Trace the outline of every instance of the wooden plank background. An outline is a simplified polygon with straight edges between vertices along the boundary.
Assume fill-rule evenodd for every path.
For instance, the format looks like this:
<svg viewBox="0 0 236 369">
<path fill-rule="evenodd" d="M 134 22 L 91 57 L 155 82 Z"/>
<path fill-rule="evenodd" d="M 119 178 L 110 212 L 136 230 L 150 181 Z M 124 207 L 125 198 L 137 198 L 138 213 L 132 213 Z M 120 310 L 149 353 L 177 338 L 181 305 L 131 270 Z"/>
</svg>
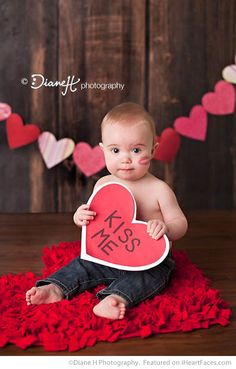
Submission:
<svg viewBox="0 0 236 369">
<path fill-rule="evenodd" d="M 233 64 L 236 51 L 236 0 L 39 0 L 16 0 L 8 1 L 0 0 L 1 27 L 0 76 L 0 101 L 9 103 L 15 112 L 21 115 L 27 123 L 36 123 L 42 131 L 51 131 L 57 138 L 70 137 L 76 142 L 85 141 L 94 146 L 100 141 L 100 121 L 111 107 L 125 101 L 133 101 L 144 105 L 154 117 L 159 135 L 167 127 L 172 127 L 175 119 L 182 115 L 187 116 L 194 105 L 200 104 L 202 96 L 209 91 L 213 91 L 215 83 L 222 78 L 221 73 L 225 65 Z M 153 173 L 166 180 L 167 174 L 184 209 L 230 209 L 236 206 L 236 113 L 226 116 L 208 115 L 207 141 L 201 142 L 181 137 L 181 149 L 176 159 L 169 168 L 159 162 L 152 162 Z M 88 179 L 75 168 L 71 159 L 49 170 L 45 167 L 36 143 L 12 151 L 8 147 L 4 122 L 0 122 L 0 212 L 55 212 L 72 211 L 82 202 L 86 201 L 97 178 L 104 174 L 105 170 Z M 22 77 L 30 78 L 32 73 L 41 73 L 50 80 L 62 80 L 73 74 L 83 82 L 125 83 L 125 90 L 104 91 L 92 89 L 79 91 L 62 96 L 59 88 L 43 88 L 35 90 L 21 84 Z"/>
</svg>

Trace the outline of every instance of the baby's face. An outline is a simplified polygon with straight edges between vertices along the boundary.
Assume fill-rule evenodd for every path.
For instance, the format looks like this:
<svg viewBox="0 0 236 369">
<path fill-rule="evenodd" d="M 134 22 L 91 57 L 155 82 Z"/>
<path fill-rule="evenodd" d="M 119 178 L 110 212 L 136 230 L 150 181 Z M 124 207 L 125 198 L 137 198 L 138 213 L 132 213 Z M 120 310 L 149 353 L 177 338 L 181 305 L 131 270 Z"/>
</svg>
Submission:
<svg viewBox="0 0 236 369">
<path fill-rule="evenodd" d="M 150 127 L 146 123 L 140 122 L 140 123 L 128 125 L 123 125 L 119 123 L 113 124 L 108 124 L 103 127 L 102 137 L 102 141 L 105 158 L 107 168 L 110 173 L 120 179 L 128 181 L 134 181 L 143 177 L 147 172 L 149 168 L 153 150 L 153 135 Z"/>
</svg>

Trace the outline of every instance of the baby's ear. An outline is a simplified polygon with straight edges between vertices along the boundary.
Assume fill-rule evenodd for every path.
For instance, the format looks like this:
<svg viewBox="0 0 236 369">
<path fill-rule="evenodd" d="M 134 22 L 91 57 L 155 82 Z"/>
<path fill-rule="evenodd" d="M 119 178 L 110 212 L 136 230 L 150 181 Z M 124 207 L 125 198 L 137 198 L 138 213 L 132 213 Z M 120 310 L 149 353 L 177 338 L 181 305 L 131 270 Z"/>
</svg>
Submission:
<svg viewBox="0 0 236 369">
<path fill-rule="evenodd" d="M 99 145 L 102 150 L 104 150 L 104 147 L 102 142 L 100 142 Z"/>
<path fill-rule="evenodd" d="M 157 142 L 155 142 L 152 149 L 152 156 L 154 156 L 155 152 L 159 145 L 159 143 Z"/>
</svg>

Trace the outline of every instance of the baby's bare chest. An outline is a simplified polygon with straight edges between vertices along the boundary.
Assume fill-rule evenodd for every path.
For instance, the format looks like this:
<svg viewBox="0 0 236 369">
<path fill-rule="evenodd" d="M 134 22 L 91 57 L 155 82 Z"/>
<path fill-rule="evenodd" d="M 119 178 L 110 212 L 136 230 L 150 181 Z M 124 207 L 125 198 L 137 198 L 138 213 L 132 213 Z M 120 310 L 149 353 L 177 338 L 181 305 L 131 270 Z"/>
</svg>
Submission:
<svg viewBox="0 0 236 369">
<path fill-rule="evenodd" d="M 154 193 L 149 193 L 148 191 L 144 191 L 135 193 L 135 191 L 134 190 L 133 195 L 134 195 L 137 207 L 137 213 L 136 218 L 140 220 L 147 221 L 151 219 L 156 219 L 154 218 L 162 219 L 161 209 L 160 208 L 158 200 Z"/>
</svg>

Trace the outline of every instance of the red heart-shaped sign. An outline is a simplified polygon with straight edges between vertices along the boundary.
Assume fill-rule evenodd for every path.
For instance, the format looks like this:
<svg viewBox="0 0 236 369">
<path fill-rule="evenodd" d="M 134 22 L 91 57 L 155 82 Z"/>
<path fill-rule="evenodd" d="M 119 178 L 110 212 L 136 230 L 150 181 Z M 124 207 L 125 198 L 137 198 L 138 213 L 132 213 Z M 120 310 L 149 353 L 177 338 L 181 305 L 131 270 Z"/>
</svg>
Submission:
<svg viewBox="0 0 236 369">
<path fill-rule="evenodd" d="M 82 173 L 83 173 L 87 176 L 90 176 L 98 172 L 105 167 L 105 162 L 104 155 L 102 150 L 98 145 L 92 148 L 90 145 L 85 142 L 81 142 L 76 145 L 76 146 L 73 153 L 73 159 L 75 163 Z"/>
<path fill-rule="evenodd" d="M 128 270 L 143 270 L 151 268 L 157 265 L 163 261 L 169 252 L 169 242 L 166 236 L 154 241 L 147 232 L 147 223 L 142 221 L 136 220 L 136 202 L 131 192 L 126 186 L 113 182 L 101 186 L 93 193 L 88 202 L 91 210 L 96 212 L 96 218 L 87 225 L 82 227 L 82 239 L 81 258 L 87 260 L 119 269 Z"/>
<path fill-rule="evenodd" d="M 180 138 L 179 134 L 173 129 L 171 128 L 168 128 L 164 129 L 160 137 L 157 137 L 157 141 L 159 144 L 156 150 L 154 155 L 154 159 L 165 162 L 171 162 L 175 157 L 179 150 L 180 146 Z"/>
<path fill-rule="evenodd" d="M 37 140 L 40 134 L 40 130 L 37 125 L 32 124 L 24 125 L 23 122 L 22 118 L 17 114 L 11 114 L 9 118 L 7 119 L 6 126 L 8 142 L 10 148 L 13 149 L 27 145 Z"/>
</svg>

